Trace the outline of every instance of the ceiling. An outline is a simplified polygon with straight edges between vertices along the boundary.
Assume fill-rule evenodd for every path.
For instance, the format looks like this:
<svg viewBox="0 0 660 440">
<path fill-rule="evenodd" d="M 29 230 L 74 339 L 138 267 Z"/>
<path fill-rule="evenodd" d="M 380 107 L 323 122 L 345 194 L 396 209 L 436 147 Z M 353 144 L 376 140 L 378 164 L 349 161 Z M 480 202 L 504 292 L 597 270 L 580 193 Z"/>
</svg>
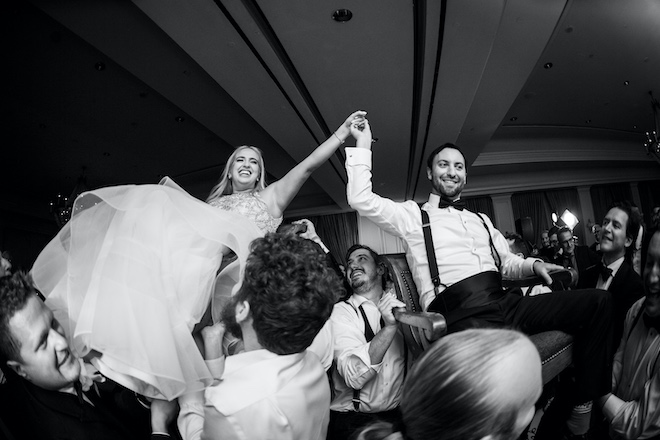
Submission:
<svg viewBox="0 0 660 440">
<path fill-rule="evenodd" d="M 355 109 L 367 110 L 374 134 L 374 186 L 377 193 L 398 200 L 428 196 L 424 162 L 429 151 L 446 141 L 461 145 L 469 164 L 467 195 L 495 194 L 542 188 L 660 179 L 660 164 L 647 157 L 642 146 L 645 131 L 654 128 L 649 91 L 660 97 L 660 0 L 615 1 L 611 0 L 439 0 L 415 1 L 353 0 L 331 1 L 287 0 L 114 0 L 59 1 L 33 0 L 6 6 L 3 23 L 9 37 L 6 91 L 9 113 L 6 127 L 11 143 L 3 148 L 2 185 L 11 191 L 3 196 L 18 209 L 47 213 L 46 204 L 59 192 L 70 193 L 84 168 L 89 188 L 128 183 L 154 183 L 167 174 L 198 198 L 205 198 L 235 145 L 251 144 L 263 148 L 270 180 L 278 179 L 319 144 Z M 313 174 L 285 214 L 295 216 L 347 211 L 342 150 Z M 354 17 L 344 24 L 331 19 L 333 11 L 340 8 L 349 8 Z"/>
</svg>

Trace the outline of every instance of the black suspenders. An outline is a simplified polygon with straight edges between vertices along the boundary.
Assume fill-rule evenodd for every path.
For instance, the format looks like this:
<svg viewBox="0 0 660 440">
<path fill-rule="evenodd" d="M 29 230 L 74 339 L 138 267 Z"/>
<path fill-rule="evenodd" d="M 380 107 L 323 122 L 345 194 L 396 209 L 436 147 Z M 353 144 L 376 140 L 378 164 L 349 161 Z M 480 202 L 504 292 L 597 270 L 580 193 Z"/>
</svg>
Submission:
<svg viewBox="0 0 660 440">
<path fill-rule="evenodd" d="M 431 230 L 429 216 L 427 211 L 420 208 L 422 220 L 422 227 L 425 245 L 431 278 L 434 286 L 434 292 L 437 298 L 439 293 L 440 279 Z M 499 271 L 501 268 L 501 258 L 495 247 L 490 230 L 482 215 L 478 213 L 475 213 L 481 221 L 488 234 L 491 253 Z"/>
</svg>

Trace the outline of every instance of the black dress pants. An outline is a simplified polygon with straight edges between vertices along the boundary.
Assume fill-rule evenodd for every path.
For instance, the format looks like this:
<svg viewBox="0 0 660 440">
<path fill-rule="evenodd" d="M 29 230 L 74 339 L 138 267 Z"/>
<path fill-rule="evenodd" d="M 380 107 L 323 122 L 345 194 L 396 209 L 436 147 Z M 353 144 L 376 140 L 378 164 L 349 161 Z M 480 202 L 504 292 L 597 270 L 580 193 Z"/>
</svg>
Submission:
<svg viewBox="0 0 660 440">
<path fill-rule="evenodd" d="M 364 413 L 352 411 L 342 412 L 330 411 L 330 419 L 327 436 L 327 440 L 350 440 L 355 438 L 357 433 L 360 429 L 377 421 L 385 421 L 397 425 L 401 420 L 401 412 L 397 407 L 396 409 L 378 413 Z"/>
<path fill-rule="evenodd" d="M 481 307 L 460 308 L 445 312 L 449 333 L 471 328 L 504 327 L 515 329 L 529 335 L 551 330 L 560 330 L 574 336 L 573 361 L 575 368 L 575 380 L 574 404 L 580 404 L 597 398 L 609 392 L 611 388 L 612 366 L 613 353 L 611 351 L 612 328 L 611 324 L 612 308 L 612 300 L 611 293 L 600 289 L 584 289 L 582 290 L 560 291 L 529 297 L 523 297 L 515 293 L 506 293 L 501 299 Z"/>
</svg>

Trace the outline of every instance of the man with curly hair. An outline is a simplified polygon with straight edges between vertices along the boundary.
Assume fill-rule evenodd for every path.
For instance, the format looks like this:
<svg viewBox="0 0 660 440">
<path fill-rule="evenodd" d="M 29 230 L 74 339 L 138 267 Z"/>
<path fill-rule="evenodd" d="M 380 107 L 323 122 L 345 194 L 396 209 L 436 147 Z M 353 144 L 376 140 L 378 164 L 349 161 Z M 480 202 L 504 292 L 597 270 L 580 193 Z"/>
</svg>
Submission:
<svg viewBox="0 0 660 440">
<path fill-rule="evenodd" d="M 203 410 L 191 403 L 180 400 L 181 408 L 179 423 L 184 438 L 264 439 L 325 439 L 329 417 L 330 391 L 327 377 L 318 357 L 307 349 L 330 316 L 337 292 L 341 292 L 341 279 L 327 266 L 325 257 L 312 242 L 294 235 L 272 233 L 254 241 L 247 262 L 242 287 L 223 309 L 222 322 L 202 330 L 207 365 L 219 382 L 205 390 Z M 222 340 L 226 329 L 244 341 L 244 352 L 226 357 L 222 351 Z M 194 427 L 201 428 L 200 418 L 203 417 L 203 428 L 195 432 Z"/>
</svg>

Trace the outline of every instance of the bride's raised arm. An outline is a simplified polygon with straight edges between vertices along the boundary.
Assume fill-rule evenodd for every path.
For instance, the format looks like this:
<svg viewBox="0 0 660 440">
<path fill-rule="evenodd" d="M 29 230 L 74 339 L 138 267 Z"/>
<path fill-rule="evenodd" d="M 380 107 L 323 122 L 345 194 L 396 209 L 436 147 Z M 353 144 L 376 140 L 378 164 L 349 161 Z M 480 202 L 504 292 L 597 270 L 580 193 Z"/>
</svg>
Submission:
<svg viewBox="0 0 660 440">
<path fill-rule="evenodd" d="M 366 111 L 356 111 L 349 116 L 335 132 L 324 142 L 302 161 L 288 172 L 284 177 L 270 185 L 260 192 L 262 197 L 268 206 L 271 214 L 275 217 L 281 216 L 284 211 L 314 170 L 330 158 L 335 151 L 341 146 L 350 134 L 350 128 L 352 123 L 360 123 L 366 116 Z"/>
</svg>

